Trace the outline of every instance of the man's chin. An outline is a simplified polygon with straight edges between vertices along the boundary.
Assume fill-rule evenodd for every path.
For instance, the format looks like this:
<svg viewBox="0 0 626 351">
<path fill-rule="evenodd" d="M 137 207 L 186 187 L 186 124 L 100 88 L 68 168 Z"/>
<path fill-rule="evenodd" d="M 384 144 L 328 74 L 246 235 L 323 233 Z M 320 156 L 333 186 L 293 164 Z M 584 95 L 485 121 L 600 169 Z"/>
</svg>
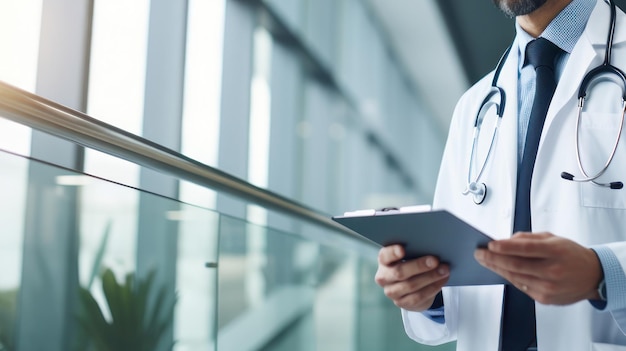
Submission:
<svg viewBox="0 0 626 351">
<path fill-rule="evenodd" d="M 493 3 L 507 16 L 512 18 L 518 16 L 526 15 L 533 12 L 544 4 L 545 4 L 547 0 L 493 0 Z"/>
</svg>

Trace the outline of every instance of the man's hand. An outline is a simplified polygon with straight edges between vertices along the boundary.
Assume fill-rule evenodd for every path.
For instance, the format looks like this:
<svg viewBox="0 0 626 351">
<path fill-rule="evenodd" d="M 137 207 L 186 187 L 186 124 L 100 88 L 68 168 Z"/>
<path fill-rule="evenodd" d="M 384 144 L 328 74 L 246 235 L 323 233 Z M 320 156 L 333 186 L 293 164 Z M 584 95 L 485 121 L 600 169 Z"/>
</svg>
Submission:
<svg viewBox="0 0 626 351">
<path fill-rule="evenodd" d="M 413 311 L 424 311 L 431 306 L 436 296 L 448 280 L 449 274 L 449 266 L 442 264 L 433 256 L 427 256 L 412 260 L 402 261 L 405 254 L 404 248 L 399 245 L 393 245 L 380 249 L 378 259 L 379 264 L 375 279 L 377 284 L 383 287 L 385 295 L 393 301 L 398 307 Z"/>
<path fill-rule="evenodd" d="M 535 300 L 543 304 L 564 305 L 571 304 L 586 299 L 594 300 L 599 299 L 597 287 L 603 276 L 601 265 L 595 252 L 572 241 L 549 233 L 518 233 L 509 239 L 490 242 L 487 249 L 478 249 L 474 254 L 479 263 L 502 276 Z"/>
</svg>

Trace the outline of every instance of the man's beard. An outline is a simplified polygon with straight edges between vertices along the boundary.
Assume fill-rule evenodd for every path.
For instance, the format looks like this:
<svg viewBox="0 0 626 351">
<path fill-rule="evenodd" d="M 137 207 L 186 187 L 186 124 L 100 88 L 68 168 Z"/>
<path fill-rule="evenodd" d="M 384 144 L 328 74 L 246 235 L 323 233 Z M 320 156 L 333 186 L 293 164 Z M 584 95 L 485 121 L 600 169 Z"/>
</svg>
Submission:
<svg viewBox="0 0 626 351">
<path fill-rule="evenodd" d="M 544 4 L 548 0 L 493 0 L 494 4 L 503 12 L 510 17 L 514 17 L 528 14 L 532 12 Z"/>
</svg>

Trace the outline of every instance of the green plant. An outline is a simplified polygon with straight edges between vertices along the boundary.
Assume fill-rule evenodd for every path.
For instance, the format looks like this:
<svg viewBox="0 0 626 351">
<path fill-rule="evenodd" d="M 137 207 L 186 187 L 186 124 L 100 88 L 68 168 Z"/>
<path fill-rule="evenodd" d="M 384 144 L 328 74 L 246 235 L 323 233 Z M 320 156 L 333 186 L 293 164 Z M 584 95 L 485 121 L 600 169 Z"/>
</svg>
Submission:
<svg viewBox="0 0 626 351">
<path fill-rule="evenodd" d="M 0 351 L 6 351 L 15 350 L 15 335 L 16 307 L 18 290 L 16 289 L 10 290 L 0 291 Z"/>
<path fill-rule="evenodd" d="M 150 272 L 144 280 L 136 279 L 134 273 L 127 274 L 123 282 L 118 283 L 111 269 L 105 269 L 102 275 L 102 287 L 111 316 L 110 321 L 106 319 L 99 305 L 94 298 L 89 289 L 81 287 L 79 296 L 81 307 L 81 312 L 78 317 L 79 323 L 90 350 L 103 351 L 120 351 L 124 350 L 143 351 L 150 351 L 155 349 L 162 338 L 165 332 L 172 323 L 175 301 L 166 302 L 167 294 L 166 285 L 159 288 L 153 300 L 150 293 L 154 288 L 155 271 Z"/>
</svg>

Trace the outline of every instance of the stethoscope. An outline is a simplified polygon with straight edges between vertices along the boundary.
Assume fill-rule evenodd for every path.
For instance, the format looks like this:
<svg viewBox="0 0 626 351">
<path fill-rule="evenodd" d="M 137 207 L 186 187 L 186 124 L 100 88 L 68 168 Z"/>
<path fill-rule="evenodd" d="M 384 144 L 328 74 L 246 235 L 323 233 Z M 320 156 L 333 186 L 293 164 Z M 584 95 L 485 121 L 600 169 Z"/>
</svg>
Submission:
<svg viewBox="0 0 626 351">
<path fill-rule="evenodd" d="M 593 69 L 585 75 L 579 88 L 575 144 L 578 167 L 584 177 L 575 177 L 572 173 L 562 172 L 561 177 L 566 180 L 577 182 L 590 182 L 594 184 L 612 189 L 622 189 L 624 184 L 620 181 L 607 183 L 599 182 L 598 178 L 607 170 L 615 155 L 623 128 L 626 111 L 626 75 L 619 69 L 611 64 L 611 53 L 615 29 L 616 15 L 616 6 L 612 0 L 605 0 L 611 7 L 611 18 L 605 53 L 604 62 L 599 66 Z M 618 133 L 611 152 L 606 162 L 599 172 L 590 176 L 588 172 L 584 169 L 580 151 L 580 144 L 579 140 L 580 124 L 584 103 L 590 83 L 604 74 L 611 74 L 619 78 L 622 83 L 622 116 Z M 506 96 L 504 90 L 497 85 L 500 73 L 511 49 L 510 46 L 500 59 L 496 67 L 490 89 L 480 106 L 475 119 L 472 146 L 469 163 L 466 189 L 461 194 L 466 195 L 471 194 L 475 204 L 479 205 L 483 203 L 487 194 L 487 187 L 485 183 L 480 181 L 497 139 L 497 133 L 504 111 Z M 487 153 L 480 167 L 475 171 L 477 147 L 485 113 L 491 106 L 495 106 L 497 118 Z"/>
</svg>

